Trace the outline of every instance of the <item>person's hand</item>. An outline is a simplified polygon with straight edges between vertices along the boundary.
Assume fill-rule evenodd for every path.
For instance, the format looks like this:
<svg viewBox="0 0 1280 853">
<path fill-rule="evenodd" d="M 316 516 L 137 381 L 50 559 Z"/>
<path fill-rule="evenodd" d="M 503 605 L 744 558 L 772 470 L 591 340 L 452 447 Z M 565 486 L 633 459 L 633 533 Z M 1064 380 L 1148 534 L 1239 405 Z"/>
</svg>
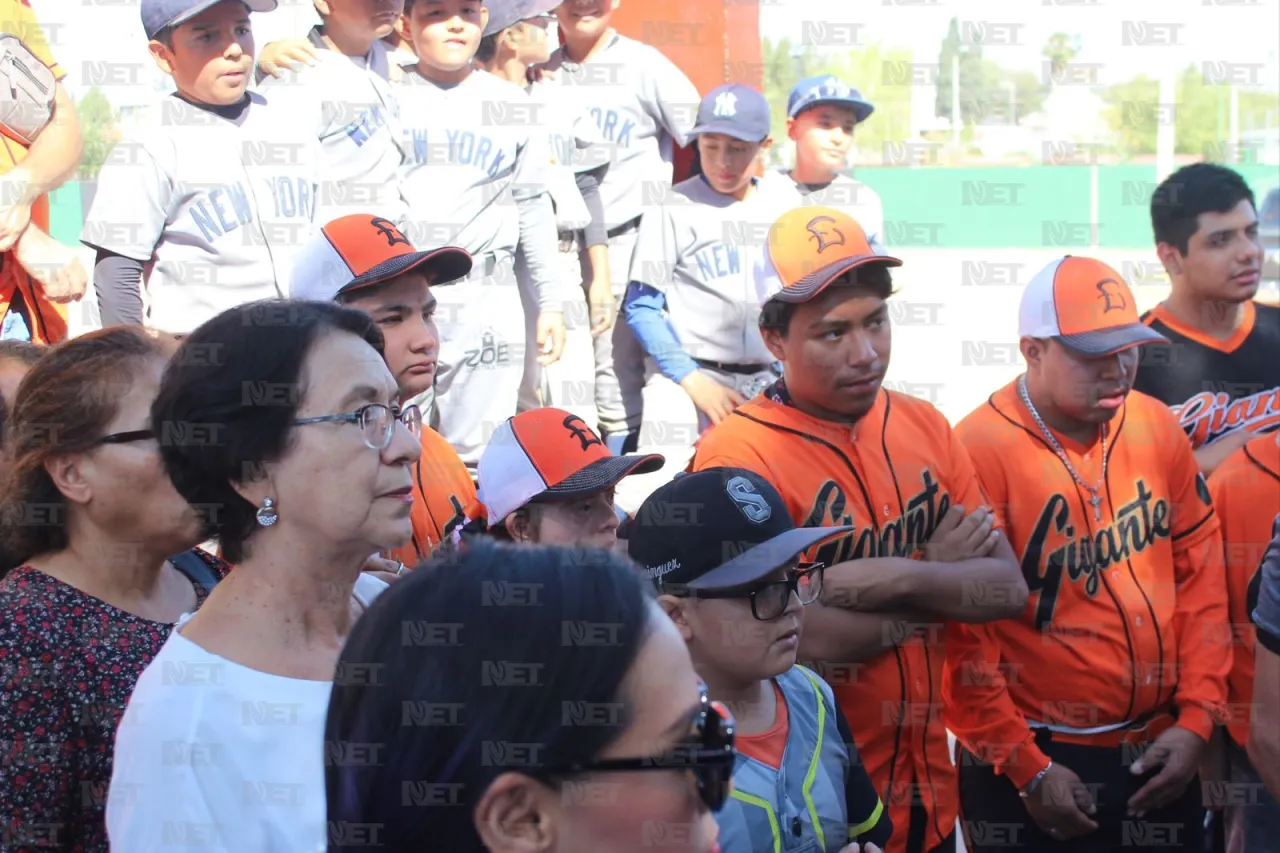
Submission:
<svg viewBox="0 0 1280 853">
<path fill-rule="evenodd" d="M 744 398 L 733 389 L 724 386 L 698 369 L 683 379 L 680 384 L 693 401 L 698 410 L 704 413 L 713 424 L 718 424 L 736 408 L 745 402 Z"/>
<path fill-rule="evenodd" d="M 1142 775 L 1157 767 L 1163 768 L 1159 773 L 1147 781 L 1128 801 L 1129 816 L 1140 818 L 1148 811 L 1168 805 L 1179 797 L 1196 774 L 1207 742 L 1187 729 L 1173 726 L 1160 735 L 1130 767 L 1132 775 Z"/>
<path fill-rule="evenodd" d="M 29 197 L 30 187 L 27 172 L 18 166 L 0 177 L 0 252 L 6 252 L 13 248 L 31 223 L 31 212 L 35 199 Z"/>
<path fill-rule="evenodd" d="M 318 55 L 314 46 L 304 39 L 284 39 L 266 44 L 259 53 L 257 64 L 258 69 L 262 74 L 277 78 L 281 78 L 286 70 L 296 70 L 301 65 L 315 65 Z"/>
<path fill-rule="evenodd" d="M 15 247 L 14 254 L 18 262 L 41 287 L 47 299 L 56 303 L 69 303 L 81 299 L 87 290 L 88 275 L 75 250 L 57 241 L 37 227 L 28 227 L 22 234 Z"/>
<path fill-rule="evenodd" d="M 611 283 L 607 276 L 603 278 L 594 277 L 588 288 L 588 302 L 590 314 L 591 330 L 591 336 L 597 337 L 607 332 L 613 327 L 616 317 L 616 301 L 613 295 Z"/>
<path fill-rule="evenodd" d="M 1061 764 L 1053 762 L 1037 787 L 1023 801 L 1029 814 L 1038 826 L 1053 839 L 1060 842 L 1086 835 L 1097 830 L 1099 825 L 1093 820 L 1097 810 L 1090 791 L 1073 771 Z"/>
<path fill-rule="evenodd" d="M 876 845 L 869 842 L 864 845 L 854 842 L 841 849 L 840 853 L 882 853 L 881 849 Z"/>
<path fill-rule="evenodd" d="M 538 363 L 544 367 L 553 364 L 559 360 L 564 350 L 566 330 L 563 313 L 556 311 L 541 311 L 538 317 L 536 331 L 536 339 L 539 345 Z"/>
<path fill-rule="evenodd" d="M 930 539 L 923 547 L 925 559 L 931 562 L 951 563 L 990 555 L 999 541 L 1000 533 L 994 526 L 994 515 L 984 507 L 980 507 L 967 514 L 963 506 L 956 504 L 943 516 Z"/>
<path fill-rule="evenodd" d="M 376 555 L 370 557 L 366 562 L 362 571 L 370 574 L 389 584 L 394 583 L 409 574 L 413 570 L 401 562 Z"/>
<path fill-rule="evenodd" d="M 1195 457 L 1201 470 L 1206 476 L 1211 473 L 1230 456 L 1258 435 L 1258 433 L 1241 428 L 1234 431 L 1208 446 L 1202 447 L 1195 451 Z"/>
</svg>

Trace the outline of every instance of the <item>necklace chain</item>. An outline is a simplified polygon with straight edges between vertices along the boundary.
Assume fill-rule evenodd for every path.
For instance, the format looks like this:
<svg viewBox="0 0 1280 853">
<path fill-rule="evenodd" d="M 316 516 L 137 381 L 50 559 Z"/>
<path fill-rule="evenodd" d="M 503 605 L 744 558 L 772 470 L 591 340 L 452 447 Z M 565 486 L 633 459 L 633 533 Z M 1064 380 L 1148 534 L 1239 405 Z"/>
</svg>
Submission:
<svg viewBox="0 0 1280 853">
<path fill-rule="evenodd" d="M 1101 498 L 1099 493 L 1106 481 L 1108 452 L 1107 429 L 1104 425 L 1101 430 L 1102 471 L 1097 484 L 1093 486 L 1089 485 L 1078 472 L 1068 457 L 1064 449 L 1043 420 L 1030 398 L 1025 375 L 1020 376 L 1017 383 L 1019 395 L 1035 421 L 1043 436 L 1078 485 L 1090 493 L 1089 503 L 1094 507 L 1096 521 L 1101 519 Z"/>
</svg>

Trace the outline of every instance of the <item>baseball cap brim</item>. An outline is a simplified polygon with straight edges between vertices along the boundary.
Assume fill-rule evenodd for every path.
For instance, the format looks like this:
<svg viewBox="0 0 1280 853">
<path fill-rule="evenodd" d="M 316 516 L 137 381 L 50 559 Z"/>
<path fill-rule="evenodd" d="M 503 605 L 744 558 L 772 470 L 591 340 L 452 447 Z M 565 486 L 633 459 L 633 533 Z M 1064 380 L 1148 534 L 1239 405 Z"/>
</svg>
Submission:
<svg viewBox="0 0 1280 853">
<path fill-rule="evenodd" d="M 714 122 L 704 125 L 696 125 L 691 132 L 691 136 L 697 136 L 707 134 L 721 134 L 742 141 L 750 143 L 759 143 L 769 136 L 767 129 L 763 134 L 757 133 L 753 134 L 746 131 L 741 127 L 728 122 Z"/>
<path fill-rule="evenodd" d="M 485 4 L 490 14 L 489 21 L 483 33 L 484 38 L 496 34 L 523 21 L 549 14 L 561 4 L 561 0 L 486 0 Z"/>
<path fill-rule="evenodd" d="M 852 110 L 858 123 L 862 122 L 873 113 L 875 109 L 874 105 L 864 100 L 853 98 L 821 98 L 813 101 L 798 103 L 794 109 L 789 112 L 789 118 L 795 118 L 799 113 L 820 105 L 831 104 L 845 107 Z"/>
<path fill-rule="evenodd" d="M 156 27 L 147 33 L 148 38 L 153 38 L 162 30 L 178 26 L 188 21 L 223 1 L 221 0 L 200 0 L 186 10 L 160 26 Z M 278 5 L 278 0 L 239 0 L 245 4 L 251 13 L 263 13 L 275 10 Z"/>
<path fill-rule="evenodd" d="M 1058 340 L 1071 349 L 1088 356 L 1103 356 L 1113 354 L 1138 345 L 1157 343 L 1169 344 L 1169 339 L 1142 323 L 1137 323 L 1100 330 L 1059 336 Z"/>
<path fill-rule="evenodd" d="M 791 529 L 763 543 L 754 546 L 716 568 L 685 584 L 690 589 L 716 590 L 737 588 L 757 581 L 785 565 L 807 549 L 823 541 L 854 531 L 854 526 L 812 528 L 808 527 Z"/>
<path fill-rule="evenodd" d="M 665 457 L 659 454 L 635 455 L 613 456 L 599 459 L 534 497 L 531 501 L 557 500 L 593 494 L 614 486 L 629 475 L 652 473 L 660 470 L 665 463 Z"/>
<path fill-rule="evenodd" d="M 473 264 L 471 255 L 458 247 L 442 247 L 436 249 L 405 254 L 391 258 L 371 268 L 363 274 L 353 279 L 338 291 L 339 295 L 353 290 L 378 284 L 421 267 L 426 267 L 422 271 L 430 274 L 432 286 L 445 285 L 466 277 L 471 271 Z"/>
<path fill-rule="evenodd" d="M 814 298 L 838 277 L 849 271 L 858 267 L 877 263 L 889 267 L 897 267 L 902 265 L 902 261 L 889 256 L 872 254 L 845 258 L 808 273 L 797 281 L 781 289 L 770 298 L 784 303 L 804 303 Z"/>
</svg>

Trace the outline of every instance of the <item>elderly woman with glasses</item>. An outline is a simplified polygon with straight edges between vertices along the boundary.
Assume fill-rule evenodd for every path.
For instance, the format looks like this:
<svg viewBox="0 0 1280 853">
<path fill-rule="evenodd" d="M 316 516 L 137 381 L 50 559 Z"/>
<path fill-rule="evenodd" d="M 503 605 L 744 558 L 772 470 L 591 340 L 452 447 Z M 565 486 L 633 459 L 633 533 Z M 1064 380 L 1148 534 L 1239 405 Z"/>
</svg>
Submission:
<svg viewBox="0 0 1280 853">
<path fill-rule="evenodd" d="M 420 452 L 418 410 L 399 407 L 397 384 L 382 357 L 382 336 L 368 315 L 328 303 L 271 301 L 235 307 L 207 322 L 184 340 L 164 378 L 151 414 L 166 469 L 178 492 L 201 513 L 205 535 L 218 538 L 223 556 L 235 566 L 196 615 L 182 621 L 139 680 L 117 734 L 115 765 L 107 800 L 107 827 L 113 851 L 152 851 L 186 843 L 233 851 L 315 851 L 324 848 L 325 820 L 323 726 L 339 653 L 353 622 L 351 596 L 369 554 L 399 547 L 411 538 L 412 468 Z"/>
<path fill-rule="evenodd" d="M 163 646 L 179 616 L 196 610 L 227 566 L 204 552 L 185 551 L 200 541 L 198 517 L 167 478 L 147 423 L 172 343 L 131 328 L 117 327 L 85 335 L 48 350 L 17 387 L 8 428 L 13 462 L 0 497 L 5 564 L 0 566 L 0 833 L 3 849 L 52 848 L 106 853 L 108 846 L 103 813 L 116 726 L 138 676 Z"/>
</svg>

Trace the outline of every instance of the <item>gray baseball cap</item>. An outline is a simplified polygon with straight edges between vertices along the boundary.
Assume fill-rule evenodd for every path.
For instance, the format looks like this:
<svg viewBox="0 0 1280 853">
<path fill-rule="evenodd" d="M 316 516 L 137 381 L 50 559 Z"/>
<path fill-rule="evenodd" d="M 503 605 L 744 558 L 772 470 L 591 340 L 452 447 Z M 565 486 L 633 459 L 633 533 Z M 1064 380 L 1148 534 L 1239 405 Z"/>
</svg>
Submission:
<svg viewBox="0 0 1280 853">
<path fill-rule="evenodd" d="M 176 26 L 189 20 L 221 2 L 223 0 L 141 0 L 141 18 L 148 39 L 153 39 L 164 29 Z M 268 12 L 277 8 L 278 0 L 239 0 L 252 12 Z"/>
<path fill-rule="evenodd" d="M 561 4 L 561 0 L 487 0 L 485 5 L 489 12 L 489 22 L 483 34 L 486 37 L 496 34 L 522 21 L 548 14 Z"/>
</svg>

